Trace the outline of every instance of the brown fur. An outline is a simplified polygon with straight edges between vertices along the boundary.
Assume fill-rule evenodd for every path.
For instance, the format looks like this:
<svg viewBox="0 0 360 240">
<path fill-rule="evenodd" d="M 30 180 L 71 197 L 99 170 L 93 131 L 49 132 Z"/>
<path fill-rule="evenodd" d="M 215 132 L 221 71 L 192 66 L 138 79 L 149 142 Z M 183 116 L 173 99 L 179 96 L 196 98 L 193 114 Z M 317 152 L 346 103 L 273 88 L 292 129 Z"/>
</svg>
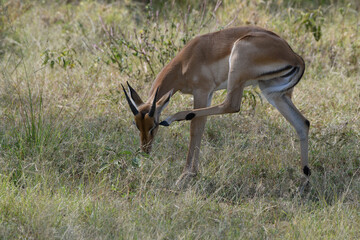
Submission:
<svg viewBox="0 0 360 240">
<path fill-rule="evenodd" d="M 174 121 L 191 120 L 189 149 L 183 174 L 179 180 L 186 176 L 196 174 L 198 170 L 198 159 L 201 140 L 207 116 L 235 112 L 239 111 L 244 87 L 250 82 L 258 84 L 265 96 L 283 115 L 295 128 L 300 138 L 302 166 L 308 168 L 308 134 L 309 126 L 308 122 L 295 107 L 290 99 L 293 88 L 301 78 L 306 66 L 302 58 L 293 51 L 286 41 L 273 32 L 257 27 L 237 27 L 199 36 L 190 41 L 164 69 L 157 76 L 151 87 L 148 100 L 144 103 L 136 98 L 139 114 L 135 115 L 135 122 L 140 132 L 141 146 L 145 152 L 149 152 L 156 132 L 161 112 L 168 102 L 172 92 L 180 91 L 194 95 L 194 110 L 179 112 L 165 120 L 163 125 L 167 126 Z M 227 87 L 227 96 L 224 102 L 216 106 L 209 106 L 213 92 Z M 158 90 L 157 110 L 154 117 L 149 117 L 148 112 Z M 135 91 L 134 98 L 138 96 Z"/>
</svg>

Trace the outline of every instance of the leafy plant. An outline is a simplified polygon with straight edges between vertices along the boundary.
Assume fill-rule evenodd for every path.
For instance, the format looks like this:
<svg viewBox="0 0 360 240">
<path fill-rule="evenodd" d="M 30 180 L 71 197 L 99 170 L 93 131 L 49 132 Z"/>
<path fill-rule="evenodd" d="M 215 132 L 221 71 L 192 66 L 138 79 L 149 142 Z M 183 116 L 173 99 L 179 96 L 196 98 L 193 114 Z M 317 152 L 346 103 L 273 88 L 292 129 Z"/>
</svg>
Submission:
<svg viewBox="0 0 360 240">
<path fill-rule="evenodd" d="M 323 12 L 320 7 L 318 9 L 305 12 L 301 11 L 301 13 L 300 17 L 295 21 L 300 23 L 300 25 L 305 27 L 306 31 L 310 32 L 313 36 L 316 41 L 319 41 L 322 35 L 322 26 L 324 22 Z"/>
<path fill-rule="evenodd" d="M 43 62 L 41 63 L 45 66 L 48 65 L 52 68 L 54 68 L 55 64 L 59 65 L 59 66 L 64 69 L 71 68 L 69 69 L 74 68 L 77 64 L 81 66 L 82 65 L 80 61 L 76 58 L 76 53 L 75 49 L 71 48 L 72 49 L 64 48 L 64 49 L 60 51 L 54 50 L 48 50 L 50 49 L 45 50 L 42 54 L 43 58 Z"/>
<path fill-rule="evenodd" d="M 119 28 L 112 27 L 105 25 L 104 21 L 100 18 L 101 25 L 104 33 L 105 39 L 101 44 L 94 44 L 95 48 L 105 53 L 104 62 L 108 64 L 115 64 L 121 73 L 125 73 L 130 78 L 138 77 L 144 73 L 146 79 L 152 79 L 156 76 L 157 72 L 167 64 L 189 40 L 199 33 L 198 30 L 203 28 L 213 19 L 215 11 L 219 8 L 221 2 L 216 5 L 213 11 L 209 11 L 208 6 L 204 4 L 200 14 L 191 8 L 182 14 L 184 15 L 183 23 L 180 23 L 178 19 L 168 16 L 166 11 L 162 17 L 159 12 L 154 9 L 152 3 L 149 3 L 141 13 L 145 16 L 140 20 L 145 22 L 141 28 L 134 29 L 132 32 L 124 32 Z M 187 20 L 190 16 L 194 18 L 194 21 L 188 22 Z"/>
</svg>

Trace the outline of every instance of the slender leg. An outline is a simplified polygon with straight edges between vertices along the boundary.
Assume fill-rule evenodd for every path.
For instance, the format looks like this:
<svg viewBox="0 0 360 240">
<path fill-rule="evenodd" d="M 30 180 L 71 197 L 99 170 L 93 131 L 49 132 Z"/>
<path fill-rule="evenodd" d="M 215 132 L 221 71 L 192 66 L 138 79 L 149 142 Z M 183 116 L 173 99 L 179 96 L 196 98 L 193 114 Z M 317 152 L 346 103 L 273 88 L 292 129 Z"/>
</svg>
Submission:
<svg viewBox="0 0 360 240">
<path fill-rule="evenodd" d="M 307 177 L 311 175 L 310 169 L 308 165 L 308 131 L 309 133 L 310 122 L 303 116 L 292 102 L 289 94 L 283 94 L 277 95 L 276 93 L 272 95 L 265 95 L 269 102 L 276 107 L 279 111 L 286 119 L 295 129 L 298 135 L 300 140 L 301 158 L 302 168 L 304 173 Z"/>
<path fill-rule="evenodd" d="M 207 119 L 206 115 L 205 117 L 201 117 L 195 118 L 191 121 L 190 132 L 190 140 L 186 163 L 185 167 L 182 174 L 178 179 L 177 184 L 181 181 L 188 176 L 193 176 L 197 174 L 198 170 L 198 163 L 201 141 L 205 126 Z M 194 94 L 194 109 L 206 107 L 211 104 L 212 94 L 205 93 L 203 94 Z"/>
<path fill-rule="evenodd" d="M 207 121 L 207 117 L 198 117 L 200 118 L 196 118 L 191 121 L 190 132 L 190 140 L 189 147 L 187 155 L 186 165 L 183 172 L 185 173 L 185 172 L 196 175 L 198 171 L 198 161 L 201 142 L 202 137 L 206 121 Z"/>
<path fill-rule="evenodd" d="M 219 115 L 229 113 L 234 113 L 240 111 L 241 100 L 243 93 L 243 84 L 242 84 L 234 89 L 228 89 L 227 97 L 224 102 L 220 104 L 215 106 L 196 109 L 192 110 L 182 111 L 175 114 L 169 117 L 161 123 L 162 125 L 169 126 L 172 122 L 177 121 L 190 120 L 194 119 L 194 117 L 198 118 L 199 117 L 214 115 Z"/>
</svg>

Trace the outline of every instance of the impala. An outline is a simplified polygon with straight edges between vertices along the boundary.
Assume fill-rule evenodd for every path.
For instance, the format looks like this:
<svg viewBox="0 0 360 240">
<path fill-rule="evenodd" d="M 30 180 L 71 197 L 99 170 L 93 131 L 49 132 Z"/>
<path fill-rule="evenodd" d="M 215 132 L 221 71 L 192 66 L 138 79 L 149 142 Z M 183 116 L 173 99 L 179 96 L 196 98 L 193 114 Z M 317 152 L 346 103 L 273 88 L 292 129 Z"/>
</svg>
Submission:
<svg viewBox="0 0 360 240">
<path fill-rule="evenodd" d="M 257 27 L 250 26 L 225 29 L 220 31 L 199 36 L 190 41 L 162 70 L 157 76 L 151 87 L 148 100 L 144 103 L 135 90 L 128 83 L 128 92 L 123 88 L 127 101 L 134 116 L 136 125 L 140 133 L 141 149 L 147 153 L 151 152 L 151 147 L 159 125 L 168 126 L 174 121 L 191 120 L 190 133 L 190 142 L 187 157 L 186 164 L 178 182 L 185 177 L 196 175 L 198 171 L 199 150 L 207 116 L 239 112 L 244 88 L 249 85 L 258 85 L 263 95 L 285 118 L 295 129 L 300 139 L 301 159 L 303 173 L 308 178 L 311 173 L 308 163 L 308 134 L 310 123 L 296 108 L 291 99 L 293 88 L 300 81 L 305 69 L 305 65 L 303 59 L 291 49 L 287 42 L 273 32 Z M 161 113 L 168 103 L 172 95 L 178 91 L 193 95 L 193 110 L 179 112 L 160 122 Z M 220 105 L 210 106 L 213 92 L 222 89 L 227 89 L 226 99 Z"/>
</svg>

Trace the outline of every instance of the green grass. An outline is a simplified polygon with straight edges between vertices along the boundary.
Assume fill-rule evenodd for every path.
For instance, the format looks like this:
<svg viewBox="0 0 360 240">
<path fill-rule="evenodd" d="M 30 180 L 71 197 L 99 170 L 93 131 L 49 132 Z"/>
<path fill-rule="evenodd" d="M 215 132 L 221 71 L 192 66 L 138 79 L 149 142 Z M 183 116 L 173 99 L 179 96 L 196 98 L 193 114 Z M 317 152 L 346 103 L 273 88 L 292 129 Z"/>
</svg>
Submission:
<svg viewBox="0 0 360 240">
<path fill-rule="evenodd" d="M 156 1 L 147 6 L 137 1 L 71 1 L 68 5 L 61 1 L 0 1 L 0 239 L 360 239 L 360 233 L 360 73 L 359 3 L 355 1 L 224 1 L 218 8 L 215 1 Z M 257 95 L 258 89 L 247 89 L 240 113 L 210 117 L 204 134 L 200 159 L 200 173 L 182 190 L 174 185 L 184 166 L 189 139 L 189 123 L 181 122 L 160 130 L 150 155 L 140 153 L 138 134 L 119 84 L 128 81 L 146 98 L 148 90 L 157 73 L 194 36 L 228 27 L 247 24 L 262 26 L 280 34 L 306 60 L 306 72 L 294 92 L 294 102 L 311 122 L 309 154 L 312 171 L 311 186 L 302 196 L 298 192 L 302 179 L 297 136 L 293 129 L 279 113 Z M 193 106 L 191 96 L 176 94 L 162 115 L 166 116 Z M 214 104 L 221 102 L 225 96 L 222 91 L 214 95 Z"/>
</svg>

